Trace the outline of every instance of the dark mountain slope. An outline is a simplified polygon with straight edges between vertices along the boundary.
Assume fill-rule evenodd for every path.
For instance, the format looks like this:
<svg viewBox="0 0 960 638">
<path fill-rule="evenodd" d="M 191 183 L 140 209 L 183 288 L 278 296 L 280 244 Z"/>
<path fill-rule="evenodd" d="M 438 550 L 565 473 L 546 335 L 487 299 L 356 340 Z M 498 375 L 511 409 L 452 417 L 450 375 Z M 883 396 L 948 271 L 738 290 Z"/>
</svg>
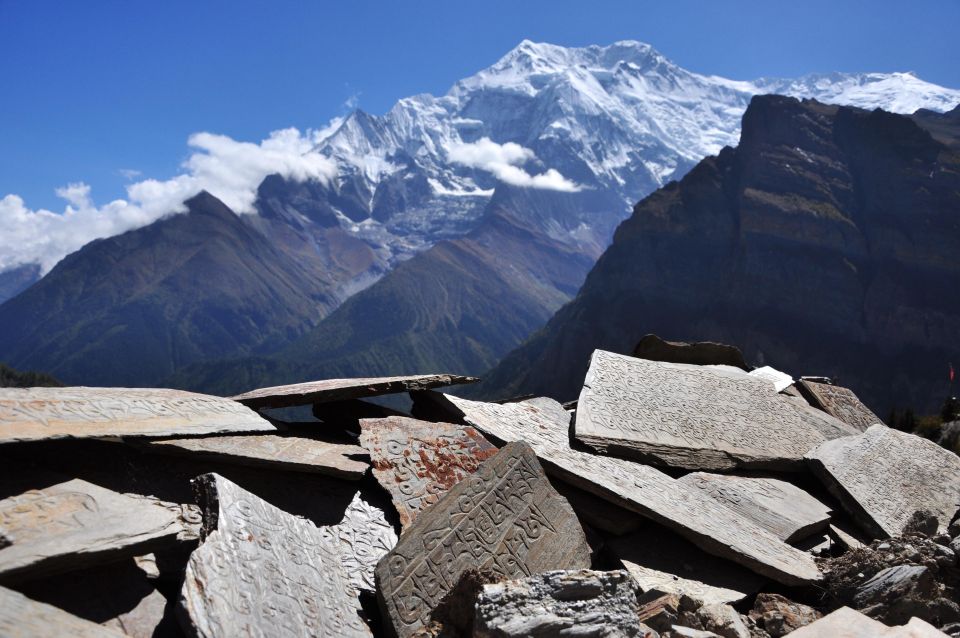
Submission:
<svg viewBox="0 0 960 638">
<path fill-rule="evenodd" d="M 157 383 L 180 367 L 199 360 L 242 355 L 285 343 L 321 318 L 336 303 L 331 291 L 335 284 L 317 263 L 295 259 L 214 197 L 203 192 L 186 203 L 190 211 L 112 238 L 95 241 L 65 259 L 37 284 L 0 306 L 0 358 L 13 366 L 44 369 L 67 383 L 97 385 L 148 385 Z"/>
<path fill-rule="evenodd" d="M 628 352 L 642 335 L 653 332 L 669 339 L 721 341 L 741 346 L 749 362 L 766 363 L 796 374 L 820 374 L 838 377 L 881 414 L 894 405 L 934 411 L 945 396 L 947 363 L 960 358 L 960 156 L 910 119 L 878 110 L 871 112 L 775 96 L 756 97 L 744 115 L 741 145 L 704 160 L 679 182 L 669 184 L 639 203 L 587 278 L 576 299 L 560 310 L 543 329 L 493 369 L 478 390 L 489 397 L 530 392 L 566 399 L 576 397 L 594 347 Z"/>
<path fill-rule="evenodd" d="M 479 227 L 464 238 L 445 241 L 403 263 L 372 286 L 349 299 L 319 325 L 272 357 L 194 365 L 167 381 L 174 386 L 228 394 L 259 385 L 300 381 L 309 378 L 403 374 L 442 370 L 469 373 L 485 370 L 542 324 L 574 294 L 601 248 L 593 244 L 564 243 L 536 229 L 557 226 L 544 219 L 531 221 L 520 218 L 517 208 L 552 195 L 518 188 L 508 195 L 495 197 Z M 557 202 L 569 201 L 570 196 L 557 198 Z M 557 236 L 569 233 L 557 227 Z"/>
</svg>

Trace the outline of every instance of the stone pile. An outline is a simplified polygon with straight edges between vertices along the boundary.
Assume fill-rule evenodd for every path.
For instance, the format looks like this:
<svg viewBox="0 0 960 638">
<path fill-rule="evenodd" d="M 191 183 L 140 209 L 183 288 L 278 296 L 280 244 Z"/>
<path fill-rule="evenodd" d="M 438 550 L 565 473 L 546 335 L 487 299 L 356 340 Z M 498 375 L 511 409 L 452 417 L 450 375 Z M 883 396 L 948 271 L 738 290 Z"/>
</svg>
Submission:
<svg viewBox="0 0 960 638">
<path fill-rule="evenodd" d="M 467 636 L 492 637 L 549 636 L 777 638 L 781 636 L 960 636 L 960 458 L 922 438 L 888 429 L 850 391 L 821 379 L 792 377 L 769 367 L 751 371 L 735 348 L 713 344 L 675 344 L 648 335 L 631 357 L 596 350 L 578 400 L 567 405 L 539 396 L 488 404 L 436 390 L 474 378 L 448 375 L 326 380 L 255 390 L 227 399 L 171 390 L 84 388 L 0 390 L 0 636 Z M 407 412 L 369 400 L 380 395 L 406 393 Z M 308 405 L 314 419 L 292 423 L 289 409 Z"/>
</svg>

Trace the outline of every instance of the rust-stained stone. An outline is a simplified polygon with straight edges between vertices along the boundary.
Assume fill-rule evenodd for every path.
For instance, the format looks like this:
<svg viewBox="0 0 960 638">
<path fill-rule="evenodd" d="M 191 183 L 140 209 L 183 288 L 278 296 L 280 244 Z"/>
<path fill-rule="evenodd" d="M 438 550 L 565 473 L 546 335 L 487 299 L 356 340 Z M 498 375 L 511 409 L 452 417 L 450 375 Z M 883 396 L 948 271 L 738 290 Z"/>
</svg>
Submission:
<svg viewBox="0 0 960 638">
<path fill-rule="evenodd" d="M 571 448 L 569 440 L 569 415 L 556 400 L 545 398 L 503 405 L 472 401 L 449 395 L 440 395 L 431 399 L 436 402 L 444 397 L 450 409 L 458 409 L 466 421 L 488 436 L 500 441 L 528 441 L 547 470 L 556 477 L 655 521 L 677 532 L 705 551 L 740 564 L 758 573 L 788 585 L 810 584 L 823 578 L 811 556 L 786 544 L 765 529 L 737 515 L 700 491 L 685 485 L 652 467 L 623 459 L 597 455 Z"/>
<path fill-rule="evenodd" d="M 362 478 L 368 467 L 368 463 L 350 458 L 350 456 L 366 456 L 366 452 L 358 446 L 328 442 L 317 438 L 291 435 L 266 434 L 262 435 L 225 436 L 150 441 L 145 444 L 146 450 L 177 454 L 205 456 L 237 464 L 270 467 L 277 469 L 323 474 L 353 480 Z"/>
<path fill-rule="evenodd" d="M 0 581 L 8 583 L 140 554 L 186 542 L 196 541 L 200 517 L 195 509 L 142 497 L 116 493 L 78 479 L 32 491 L 0 501 L 0 525 L 11 532 L 14 543 L 0 551 Z"/>
<path fill-rule="evenodd" d="M 342 547 L 330 528 L 317 528 L 308 521 L 286 513 L 217 474 L 206 474 L 196 480 L 204 514 L 204 538 L 188 562 L 180 602 L 195 635 L 205 638 L 253 635 L 370 637 L 370 631 L 359 617 L 360 607 L 342 563 Z"/>
<path fill-rule="evenodd" d="M 433 506 L 423 511 L 402 536 L 396 547 L 381 561 L 376 570 L 378 597 L 385 621 L 400 638 L 411 636 L 430 621 L 433 610 L 467 570 L 491 571 L 504 578 L 517 578 L 549 570 L 586 568 L 590 567 L 590 552 L 582 528 L 568 503 L 553 490 L 530 447 L 524 443 L 513 443 L 480 465 L 475 473 L 456 484 Z"/>
<path fill-rule="evenodd" d="M 390 495 L 399 514 L 401 525 L 405 528 L 411 524 L 421 510 L 435 503 L 452 486 L 475 471 L 481 462 L 497 453 L 497 449 L 472 427 L 445 423 L 436 423 L 401 417 L 361 420 L 360 444 L 370 453 L 374 476 Z"/>
<path fill-rule="evenodd" d="M 807 379 L 801 379 L 798 384 L 799 389 L 810 402 L 817 407 L 860 431 L 864 431 L 872 425 L 884 422 L 862 403 L 852 390 L 841 386 L 817 382 Z"/>
<path fill-rule="evenodd" d="M 341 379 L 331 379 L 257 389 L 232 397 L 236 401 L 255 409 L 286 407 L 352 399 L 409 391 L 416 391 L 451 385 L 477 382 L 475 377 L 445 374 L 386 377 Z"/>
<path fill-rule="evenodd" d="M 56 438 L 174 436 L 220 433 L 261 432 L 274 431 L 275 427 L 253 411 L 228 399 L 183 391 L 166 389 L 95 388 L 79 387 L 56 388 L 0 388 L 0 443 L 43 440 Z"/>
<path fill-rule="evenodd" d="M 72 615 L 51 605 L 35 601 L 15 591 L 0 587 L 0 635 L 4 638 L 34 638 L 46 636 L 68 636 L 72 638 L 122 638 L 126 635 L 112 628 L 106 627 Z"/>
</svg>

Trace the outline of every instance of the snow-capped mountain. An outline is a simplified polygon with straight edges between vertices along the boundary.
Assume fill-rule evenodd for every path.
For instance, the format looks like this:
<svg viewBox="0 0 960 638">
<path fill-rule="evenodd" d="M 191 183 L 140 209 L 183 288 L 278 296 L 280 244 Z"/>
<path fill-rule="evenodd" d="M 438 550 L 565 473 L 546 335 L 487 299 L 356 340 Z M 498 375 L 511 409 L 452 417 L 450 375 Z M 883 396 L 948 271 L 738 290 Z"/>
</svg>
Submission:
<svg viewBox="0 0 960 638">
<path fill-rule="evenodd" d="M 960 91 L 932 85 L 909 73 L 884 73 L 811 75 L 796 79 L 765 79 L 742 81 L 702 75 L 679 67 L 647 44 L 628 40 L 609 45 L 574 48 L 524 41 L 492 66 L 455 84 L 445 96 L 420 95 L 402 99 L 383 117 L 356 111 L 318 145 L 322 152 L 337 161 L 340 175 L 333 189 L 345 229 L 388 248 L 393 257 L 404 257 L 447 237 L 462 235 L 476 223 L 499 180 L 496 171 L 456 162 L 457 151 L 490 139 L 494 149 L 512 142 L 532 152 L 518 167 L 533 176 L 551 169 L 593 196 L 579 198 L 587 207 L 572 218 L 555 219 L 557 239 L 606 243 L 613 228 L 629 213 L 631 205 L 669 180 L 678 178 L 703 157 L 737 144 L 741 117 L 753 94 L 776 93 L 907 114 L 921 107 L 943 112 L 960 103 Z"/>
</svg>

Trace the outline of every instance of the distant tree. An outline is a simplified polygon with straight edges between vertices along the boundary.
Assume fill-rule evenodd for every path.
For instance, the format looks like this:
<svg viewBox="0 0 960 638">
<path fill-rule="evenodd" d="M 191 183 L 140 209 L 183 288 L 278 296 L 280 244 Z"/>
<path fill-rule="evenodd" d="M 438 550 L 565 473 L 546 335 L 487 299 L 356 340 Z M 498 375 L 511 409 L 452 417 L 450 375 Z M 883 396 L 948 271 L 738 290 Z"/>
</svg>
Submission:
<svg viewBox="0 0 960 638">
<path fill-rule="evenodd" d="M 54 377 L 46 373 L 30 371 L 19 371 L 0 362 L 0 387 L 62 387 L 64 384 Z"/>
</svg>

